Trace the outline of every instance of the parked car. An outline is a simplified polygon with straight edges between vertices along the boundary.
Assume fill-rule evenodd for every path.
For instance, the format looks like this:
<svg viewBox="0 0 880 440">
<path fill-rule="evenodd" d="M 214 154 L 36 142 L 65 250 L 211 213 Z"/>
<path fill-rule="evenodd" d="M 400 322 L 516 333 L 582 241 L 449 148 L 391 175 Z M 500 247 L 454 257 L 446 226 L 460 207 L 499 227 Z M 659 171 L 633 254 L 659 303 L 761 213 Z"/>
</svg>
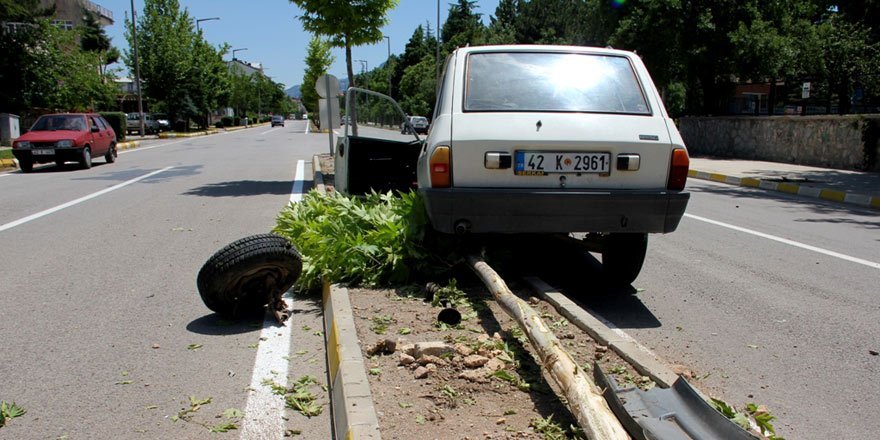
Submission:
<svg viewBox="0 0 880 440">
<path fill-rule="evenodd" d="M 34 164 L 55 162 L 59 167 L 68 161 L 76 161 L 85 169 L 91 168 L 93 157 L 103 156 L 107 163 L 114 163 L 117 157 L 116 135 L 109 123 L 101 115 L 88 113 L 73 113 L 69 114 L 50 114 L 39 117 L 29 131 L 14 141 L 12 151 L 23 173 L 31 172 Z"/>
<path fill-rule="evenodd" d="M 408 116 L 404 123 L 401 124 L 401 134 L 406 134 L 415 131 L 415 133 L 427 133 L 429 125 L 427 118 L 423 116 Z"/>
<path fill-rule="evenodd" d="M 274 127 L 277 125 L 279 125 L 284 128 L 284 117 L 280 115 L 273 115 L 271 121 L 271 126 Z"/>
<path fill-rule="evenodd" d="M 158 127 L 160 132 L 169 131 L 171 130 L 171 126 L 170 121 L 166 115 L 162 114 L 153 114 L 152 116 L 156 121 L 158 123 Z"/>
<path fill-rule="evenodd" d="M 689 164 L 688 152 L 641 59 L 632 52 L 591 47 L 511 45 L 456 48 L 449 56 L 442 71 L 432 129 L 425 141 L 376 141 L 352 135 L 341 138 L 336 150 L 336 188 L 344 193 L 413 189 L 412 181 L 423 198 L 432 228 L 443 233 L 584 233 L 584 247 L 601 254 L 607 280 L 616 284 L 630 284 L 639 274 L 646 254 L 648 233 L 672 233 L 677 227 L 689 201 L 689 193 L 684 190 Z"/>
<path fill-rule="evenodd" d="M 140 135 L 145 135 L 141 130 L 140 113 L 127 113 L 127 122 L 126 126 L 127 134 L 136 133 Z M 144 114 L 144 130 L 146 134 L 155 134 L 161 131 L 161 127 L 159 121 L 149 114 Z"/>
</svg>

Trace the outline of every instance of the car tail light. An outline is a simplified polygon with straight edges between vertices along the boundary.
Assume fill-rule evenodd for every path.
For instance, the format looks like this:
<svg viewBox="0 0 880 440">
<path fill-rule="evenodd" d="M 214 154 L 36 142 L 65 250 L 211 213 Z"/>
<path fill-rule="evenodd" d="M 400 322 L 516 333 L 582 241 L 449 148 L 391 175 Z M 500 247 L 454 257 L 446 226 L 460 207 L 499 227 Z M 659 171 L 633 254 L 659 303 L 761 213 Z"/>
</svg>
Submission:
<svg viewBox="0 0 880 440">
<path fill-rule="evenodd" d="M 670 170 L 667 186 L 668 190 L 680 191 L 684 189 L 688 175 L 689 163 L 689 158 L 686 150 L 684 149 L 678 148 L 673 150 L 672 154 Z"/>
<path fill-rule="evenodd" d="M 434 149 L 429 162 L 431 185 L 434 188 L 447 188 L 451 186 L 451 171 L 449 147 L 445 146 L 439 146 Z"/>
</svg>

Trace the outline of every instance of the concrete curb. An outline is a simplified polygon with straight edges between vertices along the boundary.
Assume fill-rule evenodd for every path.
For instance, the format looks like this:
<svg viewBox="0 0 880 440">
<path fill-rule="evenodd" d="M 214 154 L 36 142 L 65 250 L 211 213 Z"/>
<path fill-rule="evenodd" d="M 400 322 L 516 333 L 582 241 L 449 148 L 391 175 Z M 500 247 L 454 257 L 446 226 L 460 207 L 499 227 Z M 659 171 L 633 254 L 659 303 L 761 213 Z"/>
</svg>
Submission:
<svg viewBox="0 0 880 440">
<path fill-rule="evenodd" d="M 0 159 L 0 168 L 18 168 L 17 160 L 13 159 Z"/>
<path fill-rule="evenodd" d="M 167 132 L 163 132 L 158 135 L 160 139 L 183 138 L 195 137 L 209 135 L 218 133 L 220 129 L 209 129 L 209 130 L 194 132 L 187 133 Z"/>
<path fill-rule="evenodd" d="M 598 343 L 610 348 L 632 365 L 640 373 L 651 378 L 659 387 L 668 388 L 678 379 L 678 375 L 663 361 L 654 354 L 621 333 L 617 332 L 576 304 L 560 292 L 555 291 L 553 287 L 534 277 L 526 277 L 525 281 L 540 297 L 550 303 L 568 320 L 586 332 Z"/>
<path fill-rule="evenodd" d="M 324 282 L 323 289 L 323 306 L 326 350 L 333 425 L 336 440 L 361 439 L 381 439 L 377 414 L 375 410 L 354 323 L 354 319 L 347 289 L 341 286 Z"/>
<path fill-rule="evenodd" d="M 815 198 L 856 205 L 880 210 L 880 197 L 871 196 L 824 188 L 805 186 L 789 182 L 779 182 L 727 175 L 691 169 L 688 173 L 688 177 L 746 187 L 757 188 Z"/>
<path fill-rule="evenodd" d="M 320 163 L 320 159 L 318 155 L 313 155 L 313 160 L 314 180 L 315 188 L 322 194 L 326 193 L 326 188 L 324 183 L 323 174 Z"/>
</svg>

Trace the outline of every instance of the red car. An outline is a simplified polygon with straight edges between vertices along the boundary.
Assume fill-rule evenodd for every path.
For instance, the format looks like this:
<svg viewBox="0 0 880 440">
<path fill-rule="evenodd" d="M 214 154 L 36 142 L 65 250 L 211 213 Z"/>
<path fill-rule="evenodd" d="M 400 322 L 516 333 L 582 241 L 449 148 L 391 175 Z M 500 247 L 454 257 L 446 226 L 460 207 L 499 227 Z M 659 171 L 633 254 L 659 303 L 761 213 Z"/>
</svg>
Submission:
<svg viewBox="0 0 880 440">
<path fill-rule="evenodd" d="M 12 152 L 18 160 L 22 172 L 31 172 L 35 163 L 56 163 L 59 167 L 68 161 L 76 161 L 85 169 L 91 168 L 93 157 L 103 156 L 108 164 L 115 162 L 117 156 L 116 143 L 116 134 L 108 122 L 101 115 L 89 113 L 67 113 L 63 114 L 51 114 L 40 116 L 29 131 L 14 141 Z"/>
</svg>

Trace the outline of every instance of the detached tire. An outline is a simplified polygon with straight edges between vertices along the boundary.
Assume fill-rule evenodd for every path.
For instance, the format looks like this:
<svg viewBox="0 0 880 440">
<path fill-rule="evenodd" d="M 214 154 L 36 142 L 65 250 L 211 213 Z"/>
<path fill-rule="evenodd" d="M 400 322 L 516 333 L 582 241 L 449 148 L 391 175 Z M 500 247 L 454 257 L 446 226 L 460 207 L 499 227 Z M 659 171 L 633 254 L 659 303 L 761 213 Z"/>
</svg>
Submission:
<svg viewBox="0 0 880 440">
<path fill-rule="evenodd" d="M 647 249 L 648 234 L 632 233 L 618 233 L 609 235 L 606 239 L 602 255 L 603 269 L 606 281 L 610 286 L 617 287 L 629 286 L 638 276 L 643 265 Z"/>
<path fill-rule="evenodd" d="M 260 234 L 240 239 L 224 247 L 208 259 L 199 272 L 197 279 L 198 290 L 203 301 L 208 308 L 225 317 L 234 318 L 258 315 L 264 312 L 264 306 L 280 296 L 290 288 L 298 278 L 302 269 L 302 259 L 300 254 L 287 239 L 273 234 Z"/>
</svg>

